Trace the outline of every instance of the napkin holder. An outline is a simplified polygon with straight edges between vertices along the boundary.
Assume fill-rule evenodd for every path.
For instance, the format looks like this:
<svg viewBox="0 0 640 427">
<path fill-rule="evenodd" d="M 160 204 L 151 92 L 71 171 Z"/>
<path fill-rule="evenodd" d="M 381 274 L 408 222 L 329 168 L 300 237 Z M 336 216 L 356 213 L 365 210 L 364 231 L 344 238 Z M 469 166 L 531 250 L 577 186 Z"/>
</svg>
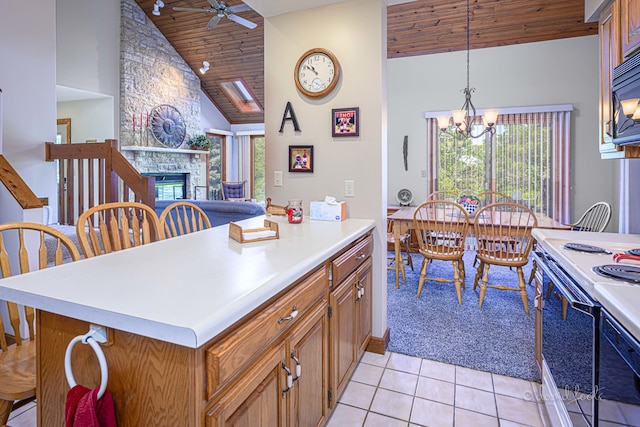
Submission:
<svg viewBox="0 0 640 427">
<path fill-rule="evenodd" d="M 229 222 L 229 237 L 238 242 L 243 243 L 279 239 L 279 234 L 278 223 L 265 219 L 264 222 L 264 227 L 244 229 L 239 225 L 233 222 Z M 271 234 L 266 236 L 265 234 Z"/>
</svg>

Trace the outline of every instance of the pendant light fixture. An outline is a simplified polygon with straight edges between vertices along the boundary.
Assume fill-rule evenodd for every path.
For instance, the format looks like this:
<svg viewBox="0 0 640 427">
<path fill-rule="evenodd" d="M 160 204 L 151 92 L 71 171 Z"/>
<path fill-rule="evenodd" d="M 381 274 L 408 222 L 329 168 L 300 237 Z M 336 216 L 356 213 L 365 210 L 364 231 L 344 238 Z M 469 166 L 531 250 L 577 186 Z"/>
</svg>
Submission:
<svg viewBox="0 0 640 427">
<path fill-rule="evenodd" d="M 453 123 L 455 126 L 455 133 L 465 138 L 477 138 L 486 133 L 494 134 L 496 130 L 495 126 L 498 114 L 498 110 L 486 110 L 482 118 L 484 126 L 484 130 L 477 134 L 473 134 L 474 126 L 477 124 L 476 109 L 471 100 L 471 95 L 475 88 L 470 88 L 469 80 L 470 35 L 470 1 L 467 0 L 466 31 L 467 53 L 467 82 L 466 87 L 462 91 L 465 95 L 465 100 L 461 110 L 452 110 Z M 448 128 L 451 120 L 451 116 L 437 116 L 438 126 L 441 132 L 445 132 Z"/>
</svg>

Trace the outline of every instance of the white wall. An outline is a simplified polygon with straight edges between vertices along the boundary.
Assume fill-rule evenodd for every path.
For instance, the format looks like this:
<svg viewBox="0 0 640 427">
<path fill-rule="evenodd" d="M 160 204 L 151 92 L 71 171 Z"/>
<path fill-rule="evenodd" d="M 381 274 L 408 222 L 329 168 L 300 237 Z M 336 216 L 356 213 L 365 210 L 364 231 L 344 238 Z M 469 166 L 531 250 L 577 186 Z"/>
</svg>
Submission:
<svg viewBox="0 0 640 427">
<path fill-rule="evenodd" d="M 208 129 L 230 130 L 230 124 L 206 95 L 201 90 L 201 131 L 204 133 Z"/>
<path fill-rule="evenodd" d="M 77 101 L 61 102 L 57 102 L 57 118 L 71 118 L 71 139 L 73 143 L 89 140 L 96 140 L 100 142 L 118 137 L 114 133 L 114 101 L 113 97 Z"/>
<path fill-rule="evenodd" d="M 56 59 L 57 73 L 56 82 L 60 85 L 106 95 L 118 101 L 120 94 L 120 0 L 103 1 L 93 0 L 56 0 L 56 13 L 57 27 L 56 36 L 57 55 Z M 113 102 L 112 113 L 100 119 L 112 126 L 111 137 L 119 135 L 119 122 L 113 118 L 119 117 L 119 102 Z M 72 120 L 72 127 L 81 124 Z M 97 111 L 89 114 L 99 115 Z M 82 126 L 89 126 L 88 122 Z M 72 138 L 74 133 L 72 128 Z"/>
<path fill-rule="evenodd" d="M 55 163 L 44 163 L 44 141 L 54 141 L 56 133 L 55 96 L 55 80 L 56 76 L 55 59 L 56 55 L 55 36 L 56 29 L 55 16 L 55 3 L 48 0 L 36 0 L 27 2 L 3 2 L 0 17 L 0 87 L 3 91 L 3 143 L 2 152 L 38 197 L 47 197 L 51 200 L 56 200 Z M 0 185 L 0 222 L 6 222 L 22 220 L 23 216 L 17 204 L 4 188 Z"/>
<path fill-rule="evenodd" d="M 572 104 L 571 183 L 571 217 L 575 219 L 593 203 L 601 200 L 608 201 L 617 210 L 618 160 L 601 160 L 598 149 L 599 63 L 598 36 L 589 36 L 470 51 L 470 86 L 477 88 L 472 98 L 476 108 L 500 108 L 533 105 Z M 459 109 L 465 99 L 460 91 L 466 84 L 466 51 L 457 52 L 388 60 L 389 82 L 388 110 L 389 114 L 389 175 L 388 198 L 391 204 L 396 203 L 395 195 L 400 188 L 408 188 L 414 193 L 414 200 L 424 200 L 427 195 L 427 179 L 421 177 L 421 171 L 427 170 L 426 133 L 425 111 Z M 406 134 L 409 141 L 408 171 L 403 170 L 402 143 Z M 615 211 L 608 230 L 617 231 L 617 215 Z"/>
<path fill-rule="evenodd" d="M 277 204 L 286 204 L 289 199 L 303 199 L 304 210 L 308 212 L 309 200 L 322 200 L 328 194 L 344 201 L 344 180 L 355 180 L 355 197 L 347 198 L 349 218 L 374 218 L 378 225 L 375 242 L 373 284 L 374 323 L 373 335 L 380 338 L 386 328 L 386 272 L 384 260 L 386 256 L 386 179 L 386 74 L 386 7 L 381 0 L 350 0 L 343 3 L 287 14 L 265 19 L 265 110 L 266 154 L 266 194 Z M 314 47 L 323 47 L 333 52 L 341 63 L 342 73 L 336 91 L 320 100 L 306 98 L 297 91 L 293 78 L 296 62 L 303 53 Z M 361 117 L 360 137 L 331 138 L 331 109 L 359 106 Z M 288 173 L 288 145 L 314 145 L 314 173 Z M 279 131 L 286 105 L 290 100 L 302 131 L 295 132 L 291 123 L 286 124 L 283 134 Z M 275 170 L 283 171 L 283 187 L 273 187 L 273 174 Z"/>
</svg>

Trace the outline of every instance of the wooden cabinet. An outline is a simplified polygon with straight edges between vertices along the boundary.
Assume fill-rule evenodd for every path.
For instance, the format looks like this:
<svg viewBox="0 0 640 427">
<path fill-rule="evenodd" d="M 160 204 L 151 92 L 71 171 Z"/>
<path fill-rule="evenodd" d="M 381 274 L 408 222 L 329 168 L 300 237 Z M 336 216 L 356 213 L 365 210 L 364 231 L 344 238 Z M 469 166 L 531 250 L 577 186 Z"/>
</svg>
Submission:
<svg viewBox="0 0 640 427">
<path fill-rule="evenodd" d="M 309 316 L 295 328 L 287 338 L 287 351 L 289 366 L 292 373 L 292 386 L 288 393 L 290 407 L 288 411 L 290 426 L 319 426 L 324 425 L 328 418 L 328 391 L 329 363 L 327 308 L 327 301 L 323 300 Z"/>
<path fill-rule="evenodd" d="M 621 28 L 621 46 L 623 55 L 626 58 L 637 52 L 637 51 L 640 46 L 640 0 L 617 0 L 620 4 Z"/>
<path fill-rule="evenodd" d="M 540 375 L 542 376 L 542 368 L 543 364 L 542 360 L 542 324 L 544 303 L 543 280 L 543 275 L 540 268 L 537 268 L 535 275 L 535 295 L 534 299 L 535 313 L 535 335 L 534 354 L 537 368 Z"/>
<path fill-rule="evenodd" d="M 329 405 L 333 408 L 352 374 L 371 337 L 371 293 L 372 289 L 371 270 L 372 261 L 370 256 L 373 249 L 373 242 L 370 236 L 336 259 L 332 264 L 332 290 L 329 297 L 330 313 L 330 371 L 331 375 L 329 384 L 331 397 Z"/>
<path fill-rule="evenodd" d="M 111 342 L 103 348 L 109 367 L 108 388 L 114 396 L 118 426 L 149 426 L 181 425 L 215 427 L 227 426 L 268 427 L 279 426 L 304 427 L 325 425 L 337 397 L 344 388 L 371 337 L 371 274 L 373 238 L 368 234 L 327 259 L 302 278 L 199 348 L 186 347 L 118 330 L 111 331 Z M 73 337 L 87 332 L 89 323 L 38 310 L 38 327 L 39 334 L 38 407 L 39 425 L 64 425 L 64 402 L 67 389 L 63 366 L 66 345 Z M 88 346 L 78 346 L 73 355 L 74 374 L 78 383 L 91 387 L 100 383 L 100 372 Z M 330 386 L 334 389 L 334 399 L 330 401 Z"/>
<path fill-rule="evenodd" d="M 206 427 L 212 427 L 233 426 L 238 427 L 258 427 L 285 426 L 287 421 L 286 412 L 288 397 L 283 391 L 287 388 L 287 377 L 284 362 L 286 355 L 286 344 L 282 342 L 261 356 L 251 368 L 245 372 L 234 388 L 221 399 L 206 415 Z"/>
<path fill-rule="evenodd" d="M 599 149 L 602 159 L 640 158 L 640 147 L 632 146 L 621 146 L 613 144 L 612 136 L 613 118 L 612 80 L 614 68 L 623 61 L 623 49 L 629 53 L 638 47 L 639 38 L 638 29 L 640 18 L 640 0 L 615 0 L 602 13 L 599 20 L 600 61 L 600 97 L 599 120 Z"/>
</svg>

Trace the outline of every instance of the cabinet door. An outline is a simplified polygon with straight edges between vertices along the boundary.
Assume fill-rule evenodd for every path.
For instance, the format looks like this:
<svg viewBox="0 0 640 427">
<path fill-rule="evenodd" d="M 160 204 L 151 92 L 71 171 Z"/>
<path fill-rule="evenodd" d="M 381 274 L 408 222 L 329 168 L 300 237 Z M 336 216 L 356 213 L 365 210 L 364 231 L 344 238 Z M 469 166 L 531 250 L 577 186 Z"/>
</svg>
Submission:
<svg viewBox="0 0 640 427">
<path fill-rule="evenodd" d="M 534 356 L 539 373 L 542 377 L 542 333 L 543 323 L 542 323 L 544 304 L 544 295 L 543 290 L 544 286 L 543 281 L 543 274 L 538 267 L 535 274 L 535 296 L 534 300 L 535 312 L 535 337 Z"/>
<path fill-rule="evenodd" d="M 371 337 L 372 329 L 372 311 L 371 307 L 372 279 L 372 273 L 371 269 L 372 263 L 370 256 L 357 271 L 356 293 L 356 325 L 357 361 L 365 350 Z"/>
<path fill-rule="evenodd" d="M 640 0 L 620 0 L 621 14 L 622 51 L 625 58 L 630 56 L 636 52 L 640 46 Z"/>
<path fill-rule="evenodd" d="M 608 8 L 603 11 L 599 23 L 600 59 L 600 99 L 599 150 L 603 158 L 612 157 L 625 157 L 619 146 L 614 145 L 612 139 L 613 119 L 612 79 L 614 67 L 620 64 L 621 60 L 620 29 L 620 15 L 618 2 L 613 2 Z"/>
<path fill-rule="evenodd" d="M 329 403 L 330 407 L 334 407 L 337 400 L 344 388 L 355 366 L 356 358 L 356 331 L 355 327 L 356 299 L 355 289 L 356 273 L 354 272 L 338 285 L 330 295 L 331 316 L 330 321 L 330 387 L 332 391 L 332 398 Z"/>
<path fill-rule="evenodd" d="M 212 408 L 206 415 L 206 426 L 211 427 L 233 426 L 238 427 L 274 427 L 287 425 L 286 410 L 288 403 L 287 382 L 285 343 L 282 342 L 269 350 L 250 367 L 239 379 L 237 384 L 229 389 Z"/>
<path fill-rule="evenodd" d="M 288 345 L 287 352 L 289 356 L 288 363 L 293 375 L 293 385 L 289 393 L 289 400 L 291 407 L 289 413 L 289 426 L 309 427 L 324 425 L 327 419 L 328 411 L 328 340 L 327 301 L 324 300 L 299 324 L 295 328 L 287 338 Z"/>
</svg>

